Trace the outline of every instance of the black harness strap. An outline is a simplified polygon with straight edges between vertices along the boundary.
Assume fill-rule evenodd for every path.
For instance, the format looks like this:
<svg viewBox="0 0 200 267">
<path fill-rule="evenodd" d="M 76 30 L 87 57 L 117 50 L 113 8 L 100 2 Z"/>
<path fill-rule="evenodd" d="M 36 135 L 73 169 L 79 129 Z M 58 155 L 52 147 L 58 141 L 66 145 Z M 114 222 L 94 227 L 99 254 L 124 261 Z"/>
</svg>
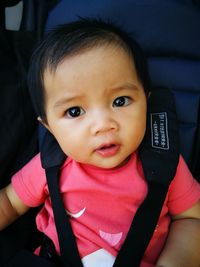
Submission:
<svg viewBox="0 0 200 267">
<path fill-rule="evenodd" d="M 64 207 L 59 190 L 58 180 L 54 178 L 59 175 L 58 173 L 59 169 L 55 166 L 46 170 L 46 174 L 47 176 L 49 189 L 51 192 L 51 198 L 55 221 L 57 232 L 60 246 L 61 258 L 62 263 L 63 261 L 63 266 L 70 267 L 81 267 L 83 266 L 79 255 L 76 243 L 75 237 L 71 228 L 71 226 L 65 210 Z"/>
<path fill-rule="evenodd" d="M 79 254 L 74 234 L 73 233 L 70 222 L 66 213 L 59 189 L 59 185 L 60 167 L 65 159 L 66 157 L 62 151 L 60 150 L 59 146 L 51 134 L 47 133 L 45 140 L 45 146 L 43 146 L 43 150 L 41 152 L 41 156 L 43 159 L 42 163 L 44 168 L 45 168 L 47 180 L 48 185 L 51 198 L 52 205 L 54 216 L 57 233 L 60 247 L 61 257 L 62 266 L 69 267 L 83 267 Z"/>
<path fill-rule="evenodd" d="M 145 200 L 134 217 L 133 223 L 130 228 L 126 239 L 117 257 L 113 266 L 116 267 L 120 267 L 124 266 L 129 267 L 133 267 L 140 266 L 141 260 L 148 244 L 152 236 L 152 232 L 153 232 L 156 226 L 162 207 L 162 205 L 165 199 L 166 194 L 166 190 L 162 186 L 156 185 L 152 183 L 148 183 L 148 194 Z M 152 203 L 154 203 L 154 209 L 152 212 Z M 157 194 L 159 190 L 160 194 Z"/>
<path fill-rule="evenodd" d="M 158 88 L 153 90 L 149 99 L 148 104 L 147 128 L 145 137 L 139 151 L 139 153 L 148 187 L 148 194 L 136 213 L 126 239 L 115 261 L 113 267 L 138 267 L 142 259 L 144 253 L 150 241 L 159 218 L 160 214 L 170 183 L 175 175 L 179 157 L 179 138 L 174 100 L 172 95 L 169 90 L 162 88 Z M 69 220 L 66 215 L 59 191 L 58 181 L 59 177 L 59 168 L 66 157 L 59 147 L 52 135 L 49 132 L 45 141 L 45 146 L 41 152 L 42 164 L 46 171 L 49 188 L 58 235 L 61 252 L 61 256 L 66 266 L 75 267 L 82 267 L 81 260 L 79 256 L 75 238 L 72 231 Z"/>
</svg>

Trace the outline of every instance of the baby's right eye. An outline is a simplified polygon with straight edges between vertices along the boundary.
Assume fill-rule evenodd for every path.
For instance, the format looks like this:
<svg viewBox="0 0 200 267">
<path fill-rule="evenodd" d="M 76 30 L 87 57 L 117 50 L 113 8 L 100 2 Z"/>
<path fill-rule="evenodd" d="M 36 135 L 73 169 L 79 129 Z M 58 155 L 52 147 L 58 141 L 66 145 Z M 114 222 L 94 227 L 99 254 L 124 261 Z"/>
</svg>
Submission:
<svg viewBox="0 0 200 267">
<path fill-rule="evenodd" d="M 75 106 L 76 107 L 72 107 L 68 109 L 67 109 L 65 113 L 68 118 L 75 118 L 80 116 L 84 114 L 85 112 L 81 107 Z"/>
</svg>

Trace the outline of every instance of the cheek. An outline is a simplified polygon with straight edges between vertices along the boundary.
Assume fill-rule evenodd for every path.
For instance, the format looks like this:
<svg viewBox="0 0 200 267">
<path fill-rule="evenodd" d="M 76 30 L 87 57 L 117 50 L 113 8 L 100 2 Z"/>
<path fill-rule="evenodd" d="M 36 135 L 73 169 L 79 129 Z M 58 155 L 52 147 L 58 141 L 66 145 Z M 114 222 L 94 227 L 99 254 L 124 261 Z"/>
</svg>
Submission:
<svg viewBox="0 0 200 267">
<path fill-rule="evenodd" d="M 126 124 L 128 128 L 128 132 L 130 137 L 134 142 L 134 140 L 137 142 L 141 142 L 144 136 L 146 129 L 146 110 L 145 106 L 140 109 L 134 110 L 131 114 L 128 120 L 127 122 L 126 120 Z"/>
<path fill-rule="evenodd" d="M 85 140 L 84 138 L 81 138 L 82 136 L 79 131 L 73 130 L 69 131 L 65 129 L 65 131 L 63 128 L 63 131 L 55 132 L 55 135 L 54 135 L 58 142 L 61 148 L 65 154 L 76 160 L 80 160 L 80 158 L 83 153 L 79 153 L 82 151 L 85 151 L 84 155 L 86 153 Z"/>
<path fill-rule="evenodd" d="M 136 131 L 138 132 L 139 138 L 143 139 L 144 135 L 146 131 L 146 112 L 145 110 L 137 120 L 136 123 L 136 129 L 137 129 Z"/>
<path fill-rule="evenodd" d="M 65 153 L 68 150 L 73 150 L 71 149 L 75 146 L 73 145 L 78 141 L 75 139 L 75 135 L 72 134 L 74 133 L 70 133 L 67 131 L 61 131 L 63 132 L 55 133 L 55 135 L 54 135 L 57 140 L 59 144 Z"/>
</svg>

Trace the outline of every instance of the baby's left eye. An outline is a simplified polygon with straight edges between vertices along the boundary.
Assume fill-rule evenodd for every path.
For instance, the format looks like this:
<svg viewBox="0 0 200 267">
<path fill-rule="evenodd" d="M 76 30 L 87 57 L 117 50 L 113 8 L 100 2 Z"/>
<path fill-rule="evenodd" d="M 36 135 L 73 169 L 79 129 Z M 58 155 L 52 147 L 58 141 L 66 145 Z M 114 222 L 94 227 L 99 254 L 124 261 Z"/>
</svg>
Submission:
<svg viewBox="0 0 200 267">
<path fill-rule="evenodd" d="M 120 107 L 129 105 L 131 102 L 131 98 L 127 96 L 121 96 L 117 98 L 116 98 L 113 102 L 112 106 L 115 107 Z"/>
</svg>

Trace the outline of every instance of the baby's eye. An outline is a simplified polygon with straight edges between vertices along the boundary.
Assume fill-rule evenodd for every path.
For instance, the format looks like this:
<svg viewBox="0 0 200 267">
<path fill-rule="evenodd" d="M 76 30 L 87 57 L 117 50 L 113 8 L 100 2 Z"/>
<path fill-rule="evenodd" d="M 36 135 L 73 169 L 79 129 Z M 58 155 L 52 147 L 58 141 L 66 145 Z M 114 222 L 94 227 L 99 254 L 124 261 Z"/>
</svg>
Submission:
<svg viewBox="0 0 200 267">
<path fill-rule="evenodd" d="M 113 107 L 117 107 L 126 106 L 130 104 L 131 102 L 131 98 L 127 96 L 121 96 L 117 98 L 113 101 Z"/>
<path fill-rule="evenodd" d="M 68 109 L 67 110 L 65 113 L 68 118 L 75 118 L 80 116 L 84 114 L 85 112 L 82 108 L 77 106 L 78 107 L 74 106 L 76 107 L 72 107 Z"/>
</svg>

